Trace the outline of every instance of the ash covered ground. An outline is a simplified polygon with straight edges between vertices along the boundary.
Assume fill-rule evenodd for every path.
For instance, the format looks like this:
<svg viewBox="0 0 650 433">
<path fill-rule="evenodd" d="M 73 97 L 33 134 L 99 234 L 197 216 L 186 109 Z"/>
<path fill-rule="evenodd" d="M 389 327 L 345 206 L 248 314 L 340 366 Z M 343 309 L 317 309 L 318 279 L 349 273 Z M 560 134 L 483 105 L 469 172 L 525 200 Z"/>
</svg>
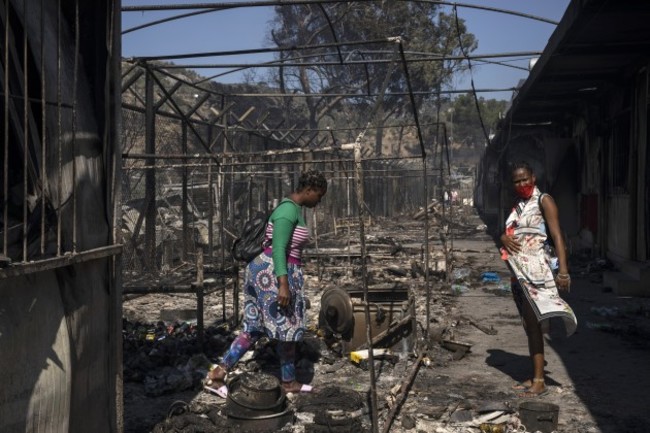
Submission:
<svg viewBox="0 0 650 433">
<path fill-rule="evenodd" d="M 416 217 L 373 222 L 367 230 L 368 261 L 368 286 L 392 284 L 404 288 L 414 302 L 416 329 L 395 347 L 407 349 L 375 361 L 378 431 L 405 432 L 479 432 L 482 423 L 498 424 L 506 431 L 525 431 L 518 408 L 522 401 L 511 385 L 528 377 L 530 368 L 525 335 L 510 293 L 508 273 L 485 226 L 469 206 L 458 210 L 450 232 L 442 235 L 434 214 L 431 230 L 429 292 L 428 297 L 423 270 L 423 222 Z M 619 297 L 602 285 L 602 272 L 610 266 L 606 260 L 574 253 L 571 258 L 573 286 L 566 298 L 578 315 L 579 329 L 574 336 L 564 339 L 562 325 L 553 323 L 546 345 L 548 394 L 531 401 L 558 405 L 559 409 L 557 432 L 578 433 L 650 432 L 645 392 L 650 386 L 646 363 L 650 352 L 650 302 L 645 299 Z M 204 316 L 207 327 L 202 352 L 197 342 L 195 320 L 172 317 L 174 311 L 185 314 L 196 308 L 196 297 L 188 294 L 154 294 L 124 298 L 124 432 L 131 433 L 213 432 L 246 431 L 245 426 L 233 427 L 225 415 L 226 400 L 203 390 L 202 381 L 211 363 L 216 362 L 235 336 L 231 293 L 226 298 L 226 319 L 222 320 L 222 293 L 206 295 Z M 358 245 L 358 233 L 328 234 L 319 239 L 319 254 L 312 254 L 305 265 L 306 293 L 310 300 L 308 335 L 298 349 L 298 379 L 313 385 L 319 392 L 288 396 L 288 406 L 293 412 L 292 421 L 282 427 L 272 426 L 267 431 L 298 432 L 360 432 L 371 431 L 370 376 L 367 365 L 354 363 L 344 352 L 341 342 L 318 327 L 321 295 L 331 288 L 362 288 L 360 261 L 346 247 Z M 261 340 L 240 363 L 235 375 L 245 372 L 279 374 L 272 341 Z M 450 274 L 446 279 L 443 238 L 449 248 Z M 462 343 L 453 347 L 448 341 Z"/>
</svg>

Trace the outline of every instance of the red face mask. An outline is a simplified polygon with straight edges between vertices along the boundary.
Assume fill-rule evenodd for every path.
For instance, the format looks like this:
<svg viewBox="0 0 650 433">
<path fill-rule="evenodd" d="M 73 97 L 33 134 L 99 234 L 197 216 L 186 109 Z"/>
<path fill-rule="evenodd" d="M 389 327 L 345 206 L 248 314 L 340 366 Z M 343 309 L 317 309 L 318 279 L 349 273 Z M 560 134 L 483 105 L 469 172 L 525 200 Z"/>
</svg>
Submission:
<svg viewBox="0 0 650 433">
<path fill-rule="evenodd" d="M 515 187 L 515 191 L 518 196 L 523 199 L 528 199 L 531 197 L 535 187 L 534 183 L 529 185 L 519 185 Z"/>
</svg>

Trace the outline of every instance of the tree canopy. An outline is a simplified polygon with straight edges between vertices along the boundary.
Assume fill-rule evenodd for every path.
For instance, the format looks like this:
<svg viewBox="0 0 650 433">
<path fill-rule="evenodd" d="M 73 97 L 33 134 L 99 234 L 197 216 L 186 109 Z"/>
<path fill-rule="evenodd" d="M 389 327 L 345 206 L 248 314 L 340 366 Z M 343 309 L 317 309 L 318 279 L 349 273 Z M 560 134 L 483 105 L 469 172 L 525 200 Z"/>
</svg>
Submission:
<svg viewBox="0 0 650 433">
<path fill-rule="evenodd" d="M 408 96 L 391 94 L 408 92 L 407 85 L 401 59 L 395 43 L 388 42 L 388 38 L 401 37 L 404 42 L 404 50 L 407 58 L 415 61 L 407 63 L 413 91 L 435 91 L 450 82 L 453 73 L 464 69 L 462 60 L 440 60 L 446 56 L 463 54 L 458 43 L 461 39 L 465 53 L 471 52 L 478 46 L 474 36 L 468 32 L 462 19 L 457 28 L 454 16 L 440 12 L 437 4 L 412 1 L 393 1 L 389 2 L 356 2 L 329 4 L 284 5 L 276 7 L 275 16 L 270 29 L 270 39 L 276 46 L 293 49 L 281 51 L 278 58 L 293 65 L 274 69 L 271 78 L 282 92 L 305 94 L 329 94 L 358 93 L 360 97 L 329 96 L 305 98 L 303 102 L 286 102 L 286 112 L 291 114 L 295 122 L 300 116 L 300 108 L 305 108 L 304 124 L 311 128 L 319 128 L 326 117 L 336 125 L 342 112 L 344 118 L 349 120 L 349 112 L 364 113 L 372 106 L 375 98 L 362 95 L 375 95 L 381 92 L 383 82 L 388 73 L 387 94 L 383 99 L 375 123 L 381 125 L 389 117 L 412 117 L 412 109 Z M 416 100 L 417 108 L 434 99 L 430 96 L 419 96 Z M 390 59 L 399 61 L 391 66 Z"/>
<path fill-rule="evenodd" d="M 455 143 L 459 143 L 472 148 L 481 145 L 482 148 L 486 141 L 485 133 L 490 134 L 494 132 L 498 121 L 505 112 L 507 108 L 507 102 L 503 100 L 487 99 L 479 96 L 478 101 L 481 115 L 486 131 L 484 132 L 481 125 L 475 99 L 471 93 L 467 93 L 459 96 L 453 100 L 450 106 L 447 110 L 448 124 L 449 122 L 448 130 L 452 136 L 451 142 Z"/>
</svg>

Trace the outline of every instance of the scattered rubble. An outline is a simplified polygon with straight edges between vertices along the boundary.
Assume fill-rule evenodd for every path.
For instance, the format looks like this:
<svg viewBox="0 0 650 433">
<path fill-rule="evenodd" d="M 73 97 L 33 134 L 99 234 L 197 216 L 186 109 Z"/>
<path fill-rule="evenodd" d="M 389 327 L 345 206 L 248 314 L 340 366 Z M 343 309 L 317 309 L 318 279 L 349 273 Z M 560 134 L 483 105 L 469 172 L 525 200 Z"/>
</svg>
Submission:
<svg viewBox="0 0 650 433">
<path fill-rule="evenodd" d="M 374 330 L 374 339 L 390 336 L 390 356 L 376 356 L 373 364 L 377 380 L 379 429 L 389 425 L 391 432 L 436 432 L 440 433 L 523 432 L 517 398 L 501 377 L 498 387 L 485 371 L 487 365 L 500 365 L 497 351 L 487 360 L 477 347 L 485 347 L 485 342 L 512 337 L 502 334 L 503 326 L 522 334 L 518 316 L 480 311 L 470 314 L 460 311 L 459 303 L 471 299 L 489 299 L 510 304 L 510 292 L 509 273 L 499 261 L 496 249 L 487 234 L 477 232 L 475 218 L 467 210 L 465 229 L 471 236 L 454 238 L 454 254 L 444 254 L 441 240 L 432 240 L 430 260 L 430 287 L 426 287 L 421 222 L 415 220 L 398 223 L 374 220 L 368 231 L 368 287 L 375 296 L 395 295 L 395 288 L 402 290 L 399 301 L 372 307 L 373 321 L 388 323 Z M 217 432 L 245 431 L 233 427 L 227 417 L 226 400 L 201 391 L 201 381 L 209 367 L 227 348 L 237 331 L 230 323 L 217 320 L 207 325 L 203 351 L 198 347 L 193 320 L 166 322 L 160 320 L 160 310 L 196 307 L 193 297 L 167 294 L 135 298 L 125 303 L 124 344 L 126 433 Z M 349 326 L 340 314 L 332 322 L 333 328 L 323 328 L 321 303 L 324 294 L 344 288 L 350 299 L 347 313 L 364 315 L 360 274 L 360 256 L 353 228 L 342 228 L 336 236 L 328 234 L 319 239 L 319 250 L 309 250 L 306 290 L 311 303 L 309 331 L 297 350 L 297 378 L 316 387 L 315 393 L 286 396 L 293 414 L 288 424 L 268 431 L 291 432 L 370 432 L 372 413 L 369 401 L 370 384 L 367 363 L 352 360 L 349 352 L 365 350 L 365 332 L 357 348 L 350 344 Z M 598 331 L 631 333 L 630 325 L 638 318 L 637 331 L 649 322 L 647 307 L 632 308 L 593 305 L 586 323 L 600 323 Z M 587 414 L 580 412 L 565 386 L 553 388 L 552 392 L 564 401 L 557 432 L 600 433 Z M 238 365 L 236 374 L 253 373 L 277 374 L 279 368 L 272 342 L 262 339 Z M 206 297 L 205 318 L 221 318 L 222 298 L 217 293 Z M 343 300 L 336 298 L 333 311 L 339 314 Z M 601 268 L 589 266 L 589 273 L 603 272 Z M 234 305 L 227 303 L 226 310 L 232 315 Z M 609 329 L 617 323 L 628 328 Z M 453 285 L 463 285 L 458 294 Z M 399 314 L 388 314 L 396 307 Z M 404 326 L 412 320 L 413 328 Z M 140 412 L 134 414 L 133 403 Z M 432 265 L 441 260 L 440 267 Z"/>
</svg>

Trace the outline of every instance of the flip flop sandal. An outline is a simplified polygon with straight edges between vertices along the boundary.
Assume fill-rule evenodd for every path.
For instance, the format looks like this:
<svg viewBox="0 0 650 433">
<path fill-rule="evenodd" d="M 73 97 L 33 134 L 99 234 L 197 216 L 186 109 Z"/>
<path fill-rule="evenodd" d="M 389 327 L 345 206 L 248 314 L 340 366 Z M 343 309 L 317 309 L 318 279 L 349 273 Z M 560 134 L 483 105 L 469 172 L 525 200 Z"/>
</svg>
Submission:
<svg viewBox="0 0 650 433">
<path fill-rule="evenodd" d="M 528 380 L 521 382 L 516 382 L 513 386 L 512 384 L 512 389 L 518 391 L 524 391 L 528 389 L 532 386 L 532 382 L 529 380 Z M 527 382 L 531 382 L 531 384 L 530 385 L 526 385 Z"/>
<path fill-rule="evenodd" d="M 223 385 L 217 388 L 206 385 L 205 384 L 204 389 L 206 391 L 216 395 L 224 399 L 226 399 L 228 394 L 228 389 L 226 385 Z"/>
<path fill-rule="evenodd" d="M 306 384 L 301 384 L 300 390 L 296 391 L 287 391 L 287 393 L 310 393 L 314 391 L 314 387 L 310 385 Z"/>
<path fill-rule="evenodd" d="M 543 396 L 549 394 L 549 390 L 550 389 L 546 388 L 545 389 L 539 392 L 533 392 L 529 390 L 524 392 L 517 395 L 520 398 L 538 398 Z"/>
<path fill-rule="evenodd" d="M 521 382 L 514 383 L 516 384 L 512 386 L 512 390 L 523 391 L 527 390 L 535 383 L 544 383 L 545 379 L 543 378 L 534 378 L 532 379 L 528 379 Z M 530 385 L 525 384 L 530 382 Z"/>
</svg>

